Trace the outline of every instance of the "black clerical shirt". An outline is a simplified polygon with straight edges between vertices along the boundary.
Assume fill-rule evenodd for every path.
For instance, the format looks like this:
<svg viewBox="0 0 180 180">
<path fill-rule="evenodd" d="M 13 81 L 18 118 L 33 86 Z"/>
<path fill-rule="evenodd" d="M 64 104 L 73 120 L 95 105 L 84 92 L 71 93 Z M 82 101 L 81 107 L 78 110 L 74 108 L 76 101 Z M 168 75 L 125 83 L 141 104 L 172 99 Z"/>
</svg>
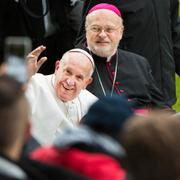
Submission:
<svg viewBox="0 0 180 180">
<path fill-rule="evenodd" d="M 153 78 L 149 64 L 145 58 L 136 54 L 119 49 L 117 53 L 119 53 L 111 57 L 111 58 L 108 62 L 106 58 L 102 58 L 92 54 L 94 59 L 97 70 L 93 75 L 93 82 L 89 85 L 87 89 L 98 97 L 102 97 L 104 95 L 110 94 L 113 88 L 113 93 L 121 95 L 126 95 L 130 102 L 131 100 L 136 108 L 153 107 L 162 107 L 166 106 L 164 102 L 163 95 L 157 87 Z M 115 80 L 114 87 L 112 88 L 114 77 L 115 75 L 116 57 L 118 61 L 117 74 Z M 104 94 L 103 90 L 104 88 L 105 94 Z M 99 78 L 98 76 L 99 73 Z"/>
</svg>

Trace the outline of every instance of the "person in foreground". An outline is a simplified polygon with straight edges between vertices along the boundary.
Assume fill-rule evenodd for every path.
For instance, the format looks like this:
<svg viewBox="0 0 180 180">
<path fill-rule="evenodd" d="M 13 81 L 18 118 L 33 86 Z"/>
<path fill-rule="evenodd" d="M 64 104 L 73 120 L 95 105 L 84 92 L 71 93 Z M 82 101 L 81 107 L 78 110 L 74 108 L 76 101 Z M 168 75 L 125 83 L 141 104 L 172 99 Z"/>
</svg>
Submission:
<svg viewBox="0 0 180 180">
<path fill-rule="evenodd" d="M 46 180 L 47 178 L 36 169 L 32 166 L 27 163 L 20 163 L 21 156 L 23 149 L 24 145 L 28 139 L 30 132 L 29 117 L 28 119 L 29 108 L 27 100 L 25 97 L 24 91 L 21 84 L 11 77 L 3 74 L 0 78 L 0 165 L 0 179 L 6 180 L 13 179 L 30 179 L 39 180 L 43 179 Z"/>
<path fill-rule="evenodd" d="M 175 116 L 169 113 L 159 112 L 154 112 L 145 117 L 142 116 L 133 118 L 125 123 L 124 128 L 122 134 L 122 144 L 125 149 L 127 154 L 128 164 L 128 168 L 134 180 L 178 180 L 180 177 L 179 170 L 180 172 L 180 145 L 179 141 L 180 137 L 180 117 L 177 115 Z"/>
<path fill-rule="evenodd" d="M 31 106 L 32 132 L 32 134 L 37 141 L 41 144 L 47 144 L 52 142 L 57 133 L 61 133 L 66 126 L 72 128 L 78 125 L 81 119 L 87 111 L 90 105 L 98 99 L 96 97 L 85 89 L 87 85 L 91 83 L 92 79 L 91 75 L 92 75 L 94 68 L 94 63 L 93 59 L 90 54 L 85 51 L 81 49 L 73 49 L 65 53 L 60 61 L 57 60 L 54 74 L 48 75 L 44 75 L 36 72 L 46 59 L 47 58 L 43 57 L 38 61 L 39 55 L 45 50 L 45 46 L 40 46 L 30 53 L 27 57 L 30 78 L 26 94 Z"/>
<path fill-rule="evenodd" d="M 129 101 L 134 102 L 136 109 L 147 109 L 153 107 L 162 107 L 166 106 L 162 95 L 160 91 L 157 87 L 151 73 L 151 69 L 146 59 L 139 55 L 126 51 L 117 48 L 122 37 L 124 28 L 123 24 L 123 20 L 120 12 L 117 7 L 111 4 L 102 3 L 98 4 L 90 9 L 86 17 L 85 27 L 86 31 L 86 42 L 81 47 L 85 49 L 92 54 L 95 62 L 95 71 L 93 75 L 93 82 L 86 88 L 98 97 L 105 96 L 109 93 L 112 95 L 113 93 L 118 94 L 124 94 L 128 97 Z"/>
</svg>

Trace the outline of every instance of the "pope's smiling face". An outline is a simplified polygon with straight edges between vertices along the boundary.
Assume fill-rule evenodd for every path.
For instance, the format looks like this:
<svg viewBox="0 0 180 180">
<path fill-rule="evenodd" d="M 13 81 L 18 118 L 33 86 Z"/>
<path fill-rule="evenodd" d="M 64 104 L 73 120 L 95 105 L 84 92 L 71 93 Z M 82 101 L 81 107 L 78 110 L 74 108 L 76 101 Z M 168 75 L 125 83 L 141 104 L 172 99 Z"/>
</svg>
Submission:
<svg viewBox="0 0 180 180">
<path fill-rule="evenodd" d="M 89 59 L 84 55 L 80 53 L 75 52 L 71 52 L 66 55 L 63 60 L 59 61 L 56 62 L 55 77 L 55 82 L 54 86 L 56 94 L 58 98 L 65 102 L 68 101 L 72 100 L 77 97 L 81 90 L 86 88 L 86 87 L 90 82 L 91 84 L 92 79 L 90 75 L 92 70 L 92 65 Z"/>
</svg>

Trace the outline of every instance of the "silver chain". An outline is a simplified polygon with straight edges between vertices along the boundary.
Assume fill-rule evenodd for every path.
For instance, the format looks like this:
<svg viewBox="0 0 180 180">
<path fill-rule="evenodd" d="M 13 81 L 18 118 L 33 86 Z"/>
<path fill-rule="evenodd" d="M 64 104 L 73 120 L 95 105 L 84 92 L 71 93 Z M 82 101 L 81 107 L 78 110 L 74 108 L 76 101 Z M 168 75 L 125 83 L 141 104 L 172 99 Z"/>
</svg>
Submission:
<svg viewBox="0 0 180 180">
<path fill-rule="evenodd" d="M 116 59 L 115 72 L 113 80 L 112 89 L 111 87 L 111 92 L 110 96 L 112 97 L 112 96 L 114 89 L 115 84 L 117 75 L 118 63 L 118 50 L 116 54 Z M 100 76 L 96 65 L 95 64 L 95 69 L 97 74 L 100 85 L 103 92 L 104 96 L 108 96 L 107 95 L 105 91 L 105 88 L 104 87 Z"/>
</svg>

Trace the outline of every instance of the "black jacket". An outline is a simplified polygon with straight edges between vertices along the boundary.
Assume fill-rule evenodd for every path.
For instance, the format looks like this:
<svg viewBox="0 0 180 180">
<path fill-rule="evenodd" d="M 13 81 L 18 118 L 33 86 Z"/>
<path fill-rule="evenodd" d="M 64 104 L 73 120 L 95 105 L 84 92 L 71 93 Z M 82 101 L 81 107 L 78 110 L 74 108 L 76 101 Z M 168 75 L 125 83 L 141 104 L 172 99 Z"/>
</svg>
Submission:
<svg viewBox="0 0 180 180">
<path fill-rule="evenodd" d="M 120 43 L 121 48 L 141 55 L 147 58 L 149 62 L 152 69 L 152 73 L 159 87 L 163 93 L 166 101 L 170 106 L 174 104 L 176 100 L 175 89 L 175 70 L 180 76 L 180 25 L 178 19 L 178 0 L 115 0 L 113 1 L 109 0 L 104 1 L 115 5 L 119 8 L 122 13 L 122 17 L 124 21 L 125 28 L 123 37 Z M 103 0 L 96 1 L 90 0 L 86 0 L 84 6 L 83 15 L 85 17 L 89 9 L 96 4 L 104 2 Z M 79 35 L 77 39 L 77 44 L 85 41 L 84 30 L 84 26 L 83 21 Z"/>
<path fill-rule="evenodd" d="M 100 80 L 101 80 L 106 94 L 111 93 L 112 87 L 113 82 L 115 74 L 116 59 L 118 58 L 118 65 L 116 78 L 113 90 L 113 93 L 124 95 L 131 101 L 135 108 L 154 107 L 163 107 L 163 108 L 167 105 L 164 100 L 163 96 L 161 92 L 157 86 L 152 75 L 151 70 L 149 64 L 145 58 L 139 55 L 126 51 L 118 49 L 118 53 L 113 56 L 109 62 L 107 62 L 106 58 L 102 58 L 95 55 L 93 55 L 94 61 L 99 74 L 100 79 L 99 81 L 98 75 L 96 69 L 93 75 L 93 82 L 86 88 L 91 92 L 100 98 L 103 94 L 102 88 L 100 84 Z"/>
<path fill-rule="evenodd" d="M 0 60 L 2 61 L 4 53 L 4 39 L 8 36 L 27 36 L 31 38 L 33 43 L 38 39 L 41 39 L 44 35 L 45 31 L 44 30 L 44 25 L 43 18 L 34 18 L 27 13 L 23 8 L 20 3 L 15 1 L 16 0 L 1 0 L 0 3 Z M 34 1 L 27 1 L 28 2 L 28 8 L 30 8 L 34 13 L 38 15 L 42 15 L 42 4 L 41 0 L 38 0 Z M 27 2 L 25 1 L 23 1 L 23 2 Z"/>
</svg>

